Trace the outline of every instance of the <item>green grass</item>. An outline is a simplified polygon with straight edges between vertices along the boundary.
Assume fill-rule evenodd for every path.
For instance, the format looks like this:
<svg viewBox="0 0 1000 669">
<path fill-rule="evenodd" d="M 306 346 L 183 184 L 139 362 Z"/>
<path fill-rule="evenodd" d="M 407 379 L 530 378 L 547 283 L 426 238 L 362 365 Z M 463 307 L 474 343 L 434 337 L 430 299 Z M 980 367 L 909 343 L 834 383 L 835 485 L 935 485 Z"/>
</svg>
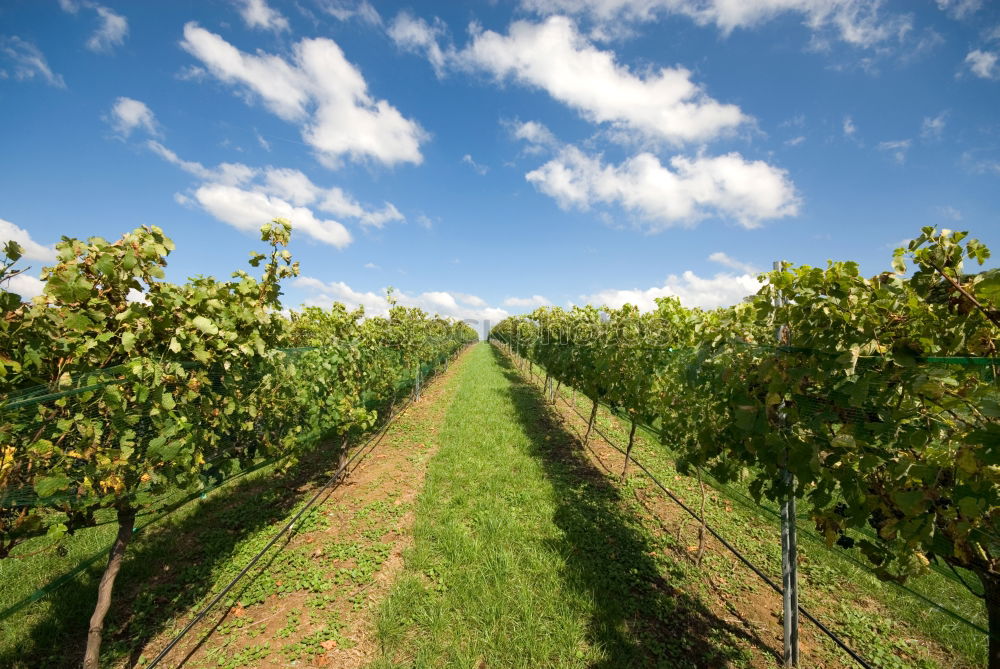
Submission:
<svg viewBox="0 0 1000 669">
<path fill-rule="evenodd" d="M 380 608 L 375 624 L 381 655 L 374 667 L 418 666 L 499 667 L 745 666 L 762 645 L 717 616 L 693 592 L 697 590 L 691 563 L 673 558 L 671 537 L 651 534 L 611 484 L 594 470 L 570 435 L 549 419 L 536 389 L 522 382 L 514 370 L 485 344 L 472 351 L 441 433 L 439 452 L 430 463 L 424 490 L 417 503 L 413 548 L 407 553 L 405 568 Z"/>
</svg>

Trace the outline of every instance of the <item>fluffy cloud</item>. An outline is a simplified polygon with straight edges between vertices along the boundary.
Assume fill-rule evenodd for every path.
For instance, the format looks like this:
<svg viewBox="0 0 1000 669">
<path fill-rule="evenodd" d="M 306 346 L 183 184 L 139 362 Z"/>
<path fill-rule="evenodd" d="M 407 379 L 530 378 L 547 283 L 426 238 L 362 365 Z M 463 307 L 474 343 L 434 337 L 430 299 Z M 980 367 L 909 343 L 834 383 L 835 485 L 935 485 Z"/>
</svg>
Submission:
<svg viewBox="0 0 1000 669">
<path fill-rule="evenodd" d="M 579 33 L 571 19 L 554 15 L 539 24 L 522 21 L 512 23 L 506 36 L 489 30 L 474 32 L 471 44 L 450 56 L 456 66 L 490 73 L 498 80 L 513 79 L 525 85 L 541 89 L 557 100 L 575 109 L 588 120 L 638 132 L 647 137 L 662 139 L 675 144 L 706 141 L 735 129 L 748 120 L 737 106 L 719 103 L 706 94 L 700 86 L 691 80 L 691 72 L 681 67 L 664 67 L 655 71 L 636 73 L 618 63 L 613 52 L 598 49 Z"/>
<path fill-rule="evenodd" d="M 23 251 L 22 261 L 18 264 L 23 267 L 23 261 L 35 261 L 48 264 L 56 264 L 56 253 L 54 247 L 40 244 L 32 239 L 28 231 L 4 219 L 0 219 L 0 255 L 4 245 L 9 241 L 15 241 L 22 247 Z M 24 300 L 28 300 L 42 293 L 45 284 L 36 277 L 22 272 L 5 281 L 1 286 L 3 290 L 17 294 Z"/>
<path fill-rule="evenodd" d="M 575 146 L 562 148 L 557 157 L 526 175 L 526 179 L 542 192 L 554 198 L 561 207 L 586 210 L 595 204 L 617 204 L 649 221 L 652 230 L 679 224 L 692 224 L 710 215 L 731 219 L 748 228 L 756 227 L 762 220 L 795 215 L 798 211 L 799 199 L 786 172 L 760 161 L 747 161 L 737 153 L 713 157 L 697 157 L 673 156 L 665 166 L 653 154 L 641 153 L 618 165 L 606 165 L 597 157 L 585 154 Z"/>
<path fill-rule="evenodd" d="M 210 169 L 200 163 L 181 159 L 176 153 L 154 140 L 148 140 L 147 147 L 165 160 L 203 181 L 190 197 L 183 195 L 176 199 L 182 204 L 195 202 L 216 218 L 241 230 L 256 231 L 261 224 L 276 217 L 288 218 L 293 224 L 294 228 L 318 241 L 342 248 L 352 241 L 351 233 L 340 221 L 319 217 L 314 210 L 340 217 L 354 219 L 362 225 L 379 228 L 392 221 L 404 220 L 403 216 L 393 204 L 386 202 L 381 209 L 368 209 L 339 187 L 323 188 L 315 184 L 301 171 L 285 168 L 254 168 L 238 163 L 223 163 Z"/>
<path fill-rule="evenodd" d="M 421 18 L 415 17 L 404 11 L 397 15 L 387 30 L 388 35 L 401 49 L 411 52 L 425 54 L 438 76 L 443 76 L 447 62 L 454 53 L 442 50 L 438 43 L 438 39 L 444 34 L 444 25 L 437 19 L 433 25 Z"/>
<path fill-rule="evenodd" d="M 21 273 L 7 280 L 3 286 L 4 290 L 18 295 L 25 301 L 42 294 L 44 289 L 44 283 L 36 277 L 25 273 Z"/>
<path fill-rule="evenodd" d="M 361 72 L 347 60 L 336 42 L 326 38 L 304 39 L 294 46 L 291 60 L 261 52 L 254 54 L 242 52 L 219 36 L 191 22 L 185 25 L 181 47 L 201 61 L 211 74 L 220 80 L 256 94 L 271 111 L 283 119 L 300 125 L 303 140 L 316 150 L 318 158 L 328 166 L 335 167 L 345 155 L 353 159 L 371 159 L 387 165 L 408 162 L 418 164 L 422 161 L 420 146 L 426 135 L 417 123 L 406 118 L 387 101 L 372 99 Z"/>
<path fill-rule="evenodd" d="M 504 306 L 521 309 L 532 309 L 544 306 L 549 306 L 553 303 L 543 296 L 536 294 L 526 298 L 512 297 L 507 298 L 503 301 Z"/>
<path fill-rule="evenodd" d="M 37 76 L 44 80 L 48 84 L 58 88 L 67 88 L 62 76 L 52 71 L 44 55 L 37 46 L 16 36 L 9 37 L 0 37 L 0 53 L 12 68 L 12 73 L 8 74 L 6 70 L 0 70 L 0 78 L 11 76 L 20 81 L 29 80 Z"/>
<path fill-rule="evenodd" d="M 998 53 L 976 49 L 970 52 L 965 59 L 965 63 L 973 74 L 981 78 L 990 79 L 1000 79 L 1000 67 L 998 67 Z"/>
<path fill-rule="evenodd" d="M 846 116 L 843 121 L 842 127 L 844 135 L 849 138 L 853 138 L 856 134 L 857 128 L 851 116 Z"/>
<path fill-rule="evenodd" d="M 869 47 L 903 35 L 911 29 L 911 19 L 906 15 L 887 14 L 882 11 L 883 0 L 587 0 L 521 0 L 522 7 L 543 14 L 572 14 L 584 16 L 602 26 L 612 26 L 621 22 L 642 22 L 654 20 L 661 14 L 676 14 L 689 17 L 699 25 L 714 25 L 726 36 L 736 29 L 750 28 L 785 14 L 797 14 L 802 17 L 804 24 L 814 31 L 831 31 L 844 41 L 856 46 Z"/>
<path fill-rule="evenodd" d="M 137 128 L 141 128 L 151 135 L 157 136 L 159 132 L 154 114 L 145 103 L 128 97 L 118 97 L 113 105 L 110 114 L 109 121 L 115 130 L 124 137 L 128 137 Z"/>
<path fill-rule="evenodd" d="M 366 209 L 351 196 L 338 187 L 333 187 L 326 189 L 317 186 L 301 171 L 285 168 L 268 168 L 263 171 L 265 183 L 261 189 L 284 198 L 297 205 L 313 205 L 321 211 L 339 216 L 357 219 L 361 224 L 381 229 L 387 222 L 404 220 L 403 216 L 393 204 L 386 202 L 380 210 Z"/>
<path fill-rule="evenodd" d="M 93 7 L 99 18 L 99 26 L 86 42 L 86 47 L 92 51 L 99 52 L 110 52 L 115 47 L 123 44 L 128 31 L 127 19 L 106 7 L 98 5 L 88 5 Z"/>
<path fill-rule="evenodd" d="M 428 312 L 461 320 L 474 321 L 480 325 L 494 325 L 510 315 L 506 310 L 488 306 L 480 297 L 455 292 L 433 291 L 412 295 L 398 291 L 392 294 L 399 305 L 410 307 L 418 307 Z M 295 287 L 305 291 L 308 295 L 303 304 L 307 306 L 318 306 L 327 307 L 334 302 L 340 302 L 349 308 L 364 307 L 367 316 L 383 316 L 388 313 L 390 306 L 383 293 L 357 291 L 344 282 L 325 282 L 312 277 L 299 277 L 292 282 Z"/>
<path fill-rule="evenodd" d="M 46 246 L 38 243 L 32 239 L 28 231 L 4 219 L 0 219 L 0 249 L 9 241 L 17 242 L 22 247 L 24 259 L 54 264 L 56 260 L 56 252 L 54 246 Z"/>
<path fill-rule="evenodd" d="M 239 13 L 248 27 L 269 30 L 273 30 L 277 32 L 289 30 L 289 24 L 286 18 L 279 12 L 271 8 L 265 0 L 239 0 Z"/>
<path fill-rule="evenodd" d="M 195 189 L 194 199 L 208 212 L 220 220 L 244 231 L 255 232 L 264 223 L 274 218 L 284 218 L 292 221 L 294 228 L 319 241 L 341 248 L 346 247 L 353 240 L 345 226 L 334 220 L 318 219 L 310 209 L 303 207 L 296 207 L 284 200 L 264 193 L 221 184 L 207 184 Z"/>
<path fill-rule="evenodd" d="M 580 300 L 584 303 L 619 308 L 625 304 L 631 304 L 643 311 L 653 311 L 656 307 L 655 299 L 661 297 L 678 297 L 684 306 L 709 309 L 736 304 L 744 298 L 757 292 L 761 286 L 754 276 L 747 274 L 736 275 L 727 273 L 720 273 L 711 278 L 700 277 L 690 271 L 685 271 L 681 276 L 670 275 L 662 286 L 645 289 L 633 289 L 627 290 L 611 289 L 588 295 L 581 296 Z"/>
<path fill-rule="evenodd" d="M 118 14 L 109 8 L 88 0 L 59 0 L 59 4 L 62 10 L 73 15 L 77 15 L 82 7 L 93 10 L 97 15 L 99 26 L 86 42 L 86 47 L 95 52 L 111 52 L 113 48 L 122 45 L 128 32 L 128 23 L 126 18 Z"/>
<path fill-rule="evenodd" d="M 452 295 L 460 302 L 475 307 L 484 307 L 488 306 L 485 300 L 477 296 L 469 294 L 452 292 Z"/>
<path fill-rule="evenodd" d="M 544 124 L 534 121 L 516 122 L 510 125 L 512 133 L 515 138 L 526 141 L 530 144 L 542 147 L 549 146 L 554 146 L 558 144 L 557 140 L 551 132 Z"/>
</svg>

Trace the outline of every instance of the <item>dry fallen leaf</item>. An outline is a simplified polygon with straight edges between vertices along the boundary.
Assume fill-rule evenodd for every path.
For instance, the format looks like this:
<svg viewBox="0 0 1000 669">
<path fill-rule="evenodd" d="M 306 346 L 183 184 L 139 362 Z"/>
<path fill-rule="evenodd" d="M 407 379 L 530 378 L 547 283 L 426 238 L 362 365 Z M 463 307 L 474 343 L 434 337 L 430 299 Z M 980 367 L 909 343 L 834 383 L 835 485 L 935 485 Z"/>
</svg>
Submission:
<svg viewBox="0 0 1000 669">
<path fill-rule="evenodd" d="M 321 646 L 326 650 L 331 650 L 337 646 L 337 642 L 333 639 L 329 639 L 320 643 Z"/>
</svg>

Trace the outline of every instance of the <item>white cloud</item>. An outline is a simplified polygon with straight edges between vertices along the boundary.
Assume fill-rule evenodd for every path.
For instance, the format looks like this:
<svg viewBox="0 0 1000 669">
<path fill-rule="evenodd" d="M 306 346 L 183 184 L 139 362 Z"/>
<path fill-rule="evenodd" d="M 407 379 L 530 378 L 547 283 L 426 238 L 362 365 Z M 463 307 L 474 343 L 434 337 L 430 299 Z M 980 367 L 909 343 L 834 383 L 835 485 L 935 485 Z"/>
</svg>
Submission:
<svg viewBox="0 0 1000 669">
<path fill-rule="evenodd" d="M 912 143 L 908 138 L 904 140 L 890 141 L 880 142 L 877 146 L 878 149 L 889 154 L 897 164 L 901 164 L 905 163 L 908 151 Z"/>
<path fill-rule="evenodd" d="M 242 52 L 219 36 L 191 22 L 185 25 L 181 46 L 204 64 L 216 78 L 259 96 L 271 111 L 285 120 L 299 124 L 304 141 L 316 150 L 318 158 L 327 166 L 335 167 L 345 155 L 355 159 L 372 159 L 387 165 L 405 162 L 419 164 L 422 160 L 419 146 L 427 135 L 417 123 L 402 116 L 400 112 L 386 101 L 372 98 L 360 70 L 346 60 L 343 52 L 335 42 L 326 38 L 304 39 L 294 45 L 292 61 L 259 51 L 255 54 Z"/>
<path fill-rule="evenodd" d="M 801 144 L 805 141 L 805 137 L 800 135 L 785 141 L 784 144 L 788 146 L 793 146 L 791 147 L 797 146 Z"/>
<path fill-rule="evenodd" d="M 839 39 L 858 47 L 870 47 L 906 34 L 912 28 L 912 21 L 908 15 L 882 13 L 883 0 L 522 0 L 522 6 L 542 14 L 572 14 L 584 16 L 601 26 L 613 26 L 621 22 L 645 22 L 654 20 L 662 14 L 676 14 L 688 17 L 699 25 L 714 25 L 726 36 L 736 29 L 749 29 L 785 14 L 798 14 L 809 29 L 815 32 L 833 32 Z"/>
<path fill-rule="evenodd" d="M 387 33 L 399 48 L 412 53 L 424 54 L 432 65 L 438 77 L 443 76 L 448 57 L 438 44 L 438 38 L 444 34 L 445 29 L 443 23 L 437 19 L 433 25 L 421 18 L 413 16 L 409 13 L 404 11 L 397 15 L 388 29 Z"/>
<path fill-rule="evenodd" d="M 842 126 L 844 135 L 849 138 L 853 138 L 856 134 L 857 128 L 853 121 L 852 117 L 846 116 L 843 121 Z"/>
<path fill-rule="evenodd" d="M 240 14 L 247 26 L 251 28 L 270 30 L 277 32 L 289 30 L 289 24 L 286 18 L 279 12 L 271 8 L 265 0 L 238 0 Z"/>
<path fill-rule="evenodd" d="M 452 57 L 457 66 L 489 72 L 498 80 L 513 79 L 525 85 L 542 89 L 559 101 L 575 109 L 590 122 L 611 124 L 615 129 L 635 131 L 645 136 L 665 140 L 675 144 L 706 141 L 732 131 L 749 120 L 736 105 L 720 103 L 708 96 L 700 86 L 691 80 L 691 72 L 683 67 L 664 67 L 654 71 L 636 73 L 617 62 L 614 52 L 599 50 L 579 33 L 571 19 L 554 15 L 539 24 L 521 21 L 512 24 L 507 35 L 475 29 L 471 43 Z"/>
<path fill-rule="evenodd" d="M 946 124 L 947 111 L 944 111 L 934 117 L 924 117 L 921 128 L 921 138 L 925 140 L 940 139 Z"/>
<path fill-rule="evenodd" d="M 755 275 L 760 272 L 756 267 L 751 264 L 740 261 L 735 259 L 723 252 L 714 252 L 708 258 L 709 260 L 746 274 Z"/>
<path fill-rule="evenodd" d="M 366 0 L 321 0 L 319 7 L 340 21 L 347 21 L 356 18 L 369 25 L 378 26 L 382 25 L 382 18 L 374 7 Z"/>
<path fill-rule="evenodd" d="M 470 154 L 465 154 L 462 158 L 462 162 L 471 166 L 474 171 L 481 176 L 483 176 L 487 174 L 489 170 L 488 166 L 477 163 Z"/>
<path fill-rule="evenodd" d="M 0 219 L 0 252 L 5 242 L 12 241 L 16 242 L 23 248 L 23 259 L 55 264 L 57 259 L 54 246 L 48 246 L 40 244 L 33 240 L 28 231 L 4 219 Z"/>
<path fill-rule="evenodd" d="M 976 49 L 970 52 L 966 57 L 965 62 L 973 74 L 981 78 L 990 79 L 1000 79 L 1000 67 L 998 67 L 998 53 Z"/>
<path fill-rule="evenodd" d="M 255 177 L 259 171 L 240 163 L 222 163 L 213 169 L 207 168 L 200 163 L 181 159 L 176 153 L 154 140 L 148 140 L 145 146 L 165 160 L 194 176 L 206 181 L 211 181 L 229 185 L 238 185 L 246 183 Z"/>
<path fill-rule="evenodd" d="M 509 124 L 515 138 L 526 141 L 530 144 L 540 146 L 553 146 L 558 143 L 556 139 L 549 129 L 542 123 L 534 121 L 528 121 L 526 122 L 514 122 Z"/>
<path fill-rule="evenodd" d="M 52 71 L 43 53 L 32 43 L 15 36 L 0 38 L 0 52 L 13 68 L 13 77 L 20 81 L 29 80 L 38 76 L 49 84 L 58 88 L 67 88 L 62 76 Z"/>
<path fill-rule="evenodd" d="M 684 306 L 710 309 L 739 303 L 743 298 L 757 292 L 761 286 L 754 276 L 747 274 L 736 275 L 727 273 L 720 273 L 711 278 L 702 278 L 690 271 L 686 271 L 680 276 L 670 274 L 663 285 L 646 289 L 611 289 L 580 297 L 581 302 L 594 305 L 603 305 L 618 309 L 625 304 L 631 304 L 643 311 L 651 311 L 656 309 L 655 299 L 659 297 L 678 297 Z"/>
<path fill-rule="evenodd" d="M 431 291 L 413 295 L 397 290 L 393 295 L 399 305 L 409 307 L 418 307 L 430 313 L 462 320 L 471 320 L 496 324 L 508 316 L 509 312 L 503 309 L 489 306 L 480 298 L 462 293 L 439 291 Z M 344 282 L 324 282 L 313 277 L 303 276 L 294 280 L 293 285 L 309 294 L 304 302 L 306 306 L 328 306 L 334 302 L 340 302 L 349 308 L 364 307 L 367 316 L 387 316 L 390 307 L 383 293 L 357 291 Z"/>
<path fill-rule="evenodd" d="M 96 14 L 99 23 L 98 27 L 85 44 L 88 49 L 95 52 L 111 52 L 113 48 L 122 45 L 128 32 L 128 20 L 109 8 L 88 0 L 59 0 L 59 5 L 63 11 L 74 15 L 78 14 L 81 8 L 92 9 Z"/>
<path fill-rule="evenodd" d="M 25 273 L 20 273 L 5 281 L 2 288 L 8 292 L 14 293 L 18 295 L 25 301 L 42 294 L 44 290 L 44 283 L 36 277 Z"/>
<path fill-rule="evenodd" d="M 503 302 L 504 306 L 521 309 L 532 309 L 544 306 L 551 306 L 552 303 L 545 297 L 540 295 L 531 295 L 533 296 L 523 298 L 515 297 L 508 297 Z"/>
<path fill-rule="evenodd" d="M 367 262 L 363 267 L 367 269 L 378 270 L 382 268 L 378 265 L 372 262 Z"/>
<path fill-rule="evenodd" d="M 455 297 L 455 299 L 461 303 L 467 304 L 474 307 L 484 307 L 488 306 L 485 300 L 475 295 L 455 292 L 450 293 Z"/>
<path fill-rule="evenodd" d="M 128 32 L 128 26 L 127 19 L 108 8 L 100 5 L 89 5 L 97 12 L 100 25 L 86 42 L 86 47 L 92 51 L 99 52 L 108 52 L 124 43 L 124 39 Z"/>
<path fill-rule="evenodd" d="M 295 229 L 321 242 L 342 248 L 353 240 L 346 227 L 339 221 L 320 217 L 313 210 L 357 220 L 362 225 L 380 228 L 390 221 L 405 220 L 394 204 L 386 202 L 381 209 L 367 209 L 339 187 L 321 188 L 300 171 L 286 168 L 252 168 L 240 163 L 223 163 L 211 169 L 197 162 L 184 160 L 168 148 L 152 139 L 145 143 L 150 150 L 203 182 L 190 197 L 185 195 L 175 196 L 179 204 L 186 205 L 194 201 L 216 218 L 242 230 L 253 231 L 273 217 L 289 218 Z"/>
<path fill-rule="evenodd" d="M 292 169 L 283 168 L 281 169 L 269 169 L 265 177 L 267 186 L 269 191 L 299 206 L 316 202 L 322 190 L 318 187 L 301 171 Z"/>
<path fill-rule="evenodd" d="M 982 5 L 982 0 L 937 0 L 938 8 L 947 13 L 950 17 L 961 20 L 978 11 Z"/>
<path fill-rule="evenodd" d="M 268 168 L 264 171 L 265 185 L 263 190 L 284 198 L 296 205 L 314 205 L 317 209 L 335 215 L 357 219 L 361 224 L 379 228 L 383 227 L 387 222 L 403 220 L 403 216 L 393 204 L 386 202 L 381 210 L 367 210 L 351 196 L 338 187 L 324 189 L 317 186 L 301 171 L 285 168 Z"/>
<path fill-rule="evenodd" d="M 350 233 L 341 223 L 333 220 L 323 220 L 316 217 L 312 211 L 304 207 L 296 207 L 282 199 L 258 192 L 220 184 L 207 184 L 195 189 L 194 197 L 205 210 L 220 220 L 248 232 L 256 232 L 261 225 L 275 218 L 284 218 L 292 221 L 294 229 L 301 231 L 319 241 L 341 248 L 347 246 L 352 240 Z"/>
<path fill-rule="evenodd" d="M 786 172 L 761 161 L 748 161 L 736 152 L 716 157 L 696 157 L 674 156 L 665 166 L 653 154 L 641 153 L 618 165 L 604 165 L 599 157 L 587 155 L 574 146 L 562 148 L 557 157 L 525 176 L 541 191 L 554 198 L 561 207 L 586 210 L 594 204 L 617 204 L 648 221 L 653 231 L 677 224 L 692 224 L 710 215 L 731 219 L 748 228 L 756 227 L 762 220 L 797 215 L 800 201 Z"/>
<path fill-rule="evenodd" d="M 151 135 L 157 136 L 159 132 L 154 114 L 145 103 L 128 97 L 118 97 L 112 107 L 109 120 L 112 126 L 121 136 L 128 137 L 137 128 L 141 128 Z"/>
</svg>

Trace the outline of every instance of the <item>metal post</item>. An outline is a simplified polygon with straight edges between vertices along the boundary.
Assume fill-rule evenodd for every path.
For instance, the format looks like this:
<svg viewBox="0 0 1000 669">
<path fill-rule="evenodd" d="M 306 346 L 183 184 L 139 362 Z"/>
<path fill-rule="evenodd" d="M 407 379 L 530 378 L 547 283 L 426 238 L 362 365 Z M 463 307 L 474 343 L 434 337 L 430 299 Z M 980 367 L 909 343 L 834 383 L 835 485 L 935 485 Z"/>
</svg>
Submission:
<svg viewBox="0 0 1000 669">
<path fill-rule="evenodd" d="M 783 599 L 783 618 L 784 654 L 785 666 L 796 668 L 799 664 L 799 638 L 797 557 L 796 514 L 796 503 L 794 495 L 794 478 L 787 470 L 784 475 L 787 492 L 781 507 L 782 573 Z"/>
<path fill-rule="evenodd" d="M 799 638 L 796 515 L 796 504 L 794 495 L 795 481 L 793 475 L 785 469 L 783 476 L 785 495 L 780 509 L 781 527 L 782 575 L 784 662 L 786 667 L 797 667 L 799 663 Z M 787 325 L 781 324 L 776 327 L 776 338 L 778 345 L 787 344 Z M 787 303 L 780 294 L 776 299 L 776 306 L 783 306 Z M 782 269 L 781 262 L 775 261 L 772 268 L 777 271 Z M 784 414 L 783 408 L 779 406 L 779 421 L 783 422 Z"/>
</svg>

